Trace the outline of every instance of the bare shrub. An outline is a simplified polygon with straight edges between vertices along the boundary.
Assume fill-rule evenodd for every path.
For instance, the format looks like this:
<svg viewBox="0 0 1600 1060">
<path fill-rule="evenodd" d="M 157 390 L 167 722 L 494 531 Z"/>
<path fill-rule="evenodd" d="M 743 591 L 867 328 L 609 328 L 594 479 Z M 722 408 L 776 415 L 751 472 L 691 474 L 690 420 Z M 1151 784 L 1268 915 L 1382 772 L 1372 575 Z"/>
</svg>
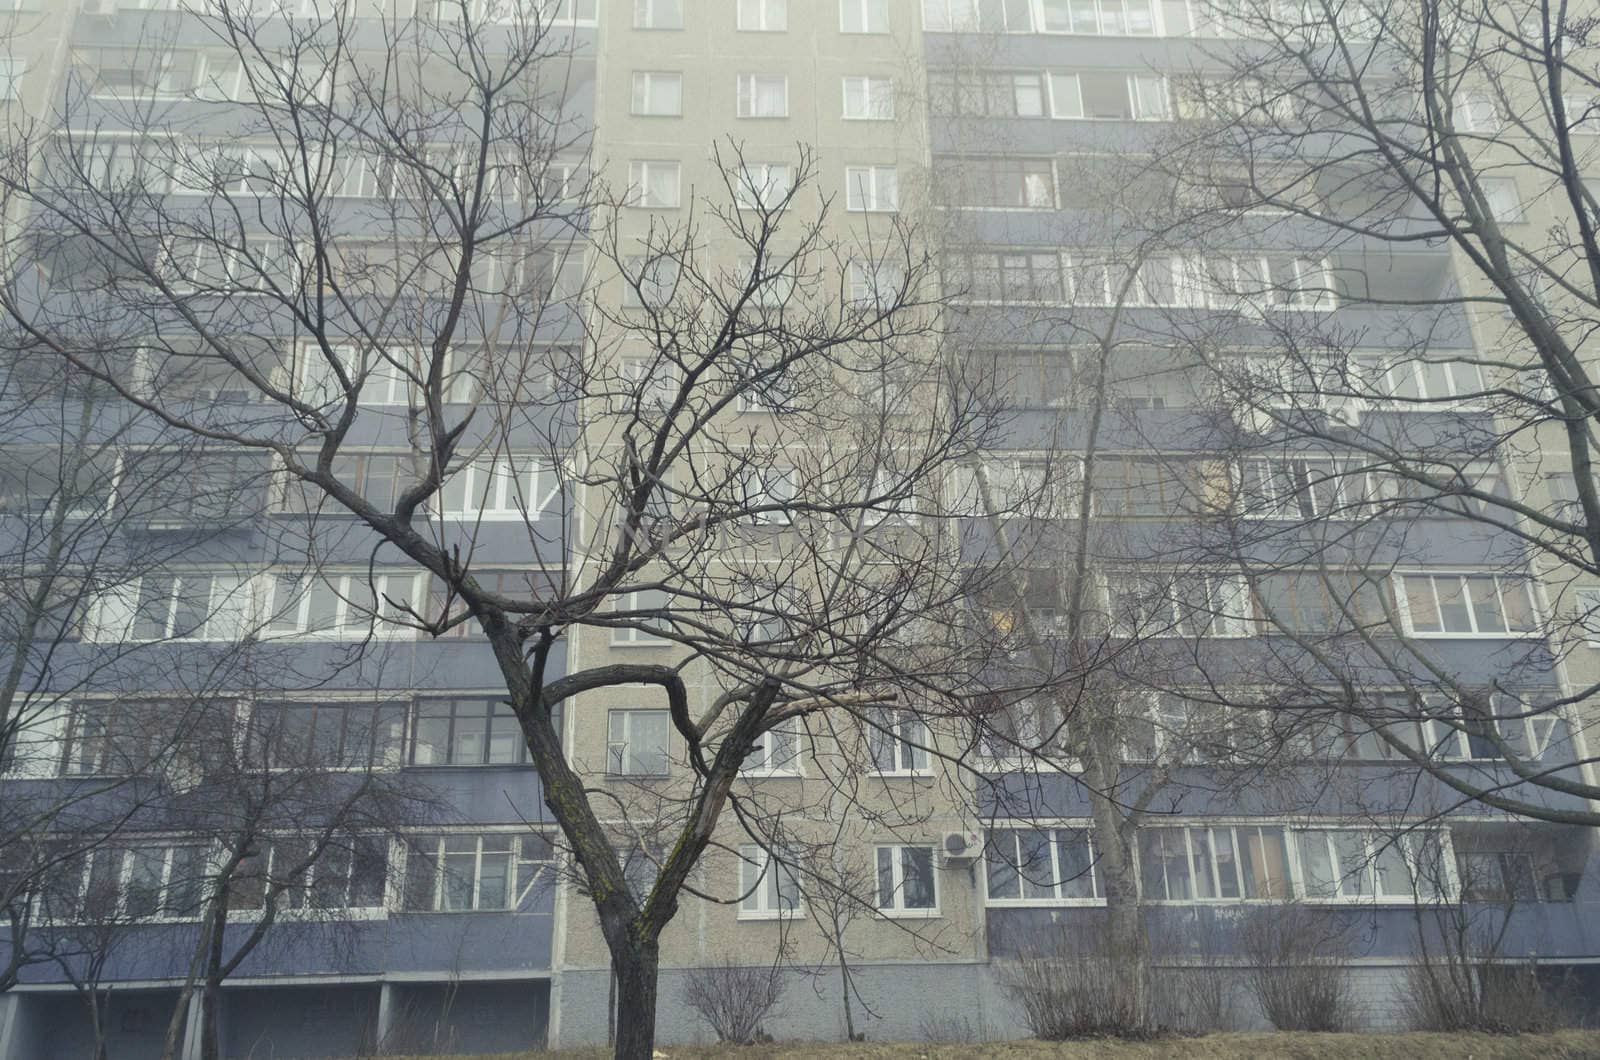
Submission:
<svg viewBox="0 0 1600 1060">
<path fill-rule="evenodd" d="M 1070 938 L 1063 933 L 1052 950 L 1025 955 L 1003 965 L 997 975 L 1004 991 L 1018 1003 L 1033 1034 L 1044 1041 L 1092 1037 L 1148 1038 L 1158 1031 L 1150 996 L 1148 967 L 1142 953 L 1122 951 L 1106 942 L 1103 933 L 1093 931 Z"/>
<path fill-rule="evenodd" d="M 976 1043 L 979 1039 L 977 1031 L 965 1016 L 938 1009 L 925 1009 L 918 1021 L 918 1035 L 923 1040 L 933 1042 L 960 1043 Z"/>
<path fill-rule="evenodd" d="M 1567 1022 L 1559 1004 L 1539 978 L 1537 966 L 1531 962 L 1501 963 L 1464 954 L 1418 953 L 1418 959 L 1408 968 L 1402 991 L 1409 1022 L 1415 1030 L 1448 1032 L 1473 1031 L 1492 1033 L 1534 1033 L 1554 1030 Z"/>
<path fill-rule="evenodd" d="M 1150 976 L 1150 992 L 1158 1024 L 1166 1030 L 1186 1036 L 1233 1030 L 1236 1023 L 1235 1005 L 1236 997 L 1234 976 L 1217 962 L 1208 960 L 1193 965 L 1152 969 Z"/>
<path fill-rule="evenodd" d="M 1244 920 L 1239 938 L 1249 964 L 1247 983 L 1267 1019 L 1280 1031 L 1340 1031 L 1350 1026 L 1353 1000 L 1348 969 L 1343 965 L 1348 952 L 1341 935 L 1324 919 L 1301 906 L 1291 904 L 1260 909 Z"/>
<path fill-rule="evenodd" d="M 738 965 L 726 957 L 714 963 L 694 968 L 688 973 L 683 989 L 683 1002 L 705 1017 L 720 1041 L 735 1044 L 752 1044 L 764 1037 L 762 1022 L 781 1000 L 785 986 L 779 970 L 772 966 Z"/>
</svg>

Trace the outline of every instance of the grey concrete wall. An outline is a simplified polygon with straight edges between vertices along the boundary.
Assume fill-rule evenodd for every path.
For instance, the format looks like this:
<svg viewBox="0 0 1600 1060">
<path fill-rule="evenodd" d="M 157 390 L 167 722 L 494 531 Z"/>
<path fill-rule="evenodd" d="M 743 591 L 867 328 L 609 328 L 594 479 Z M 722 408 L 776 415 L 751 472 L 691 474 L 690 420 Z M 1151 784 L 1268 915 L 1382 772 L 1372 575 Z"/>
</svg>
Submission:
<svg viewBox="0 0 1600 1060">
<path fill-rule="evenodd" d="M 424 1052 L 439 1049 L 447 1052 L 478 1053 L 538 1049 L 544 1045 L 549 1014 L 549 983 L 543 981 L 489 982 L 391 984 L 391 1027 L 383 1045 L 386 1053 Z"/>
<path fill-rule="evenodd" d="M 370 1049 L 375 1040 L 379 987 L 374 985 L 250 988 L 227 990 L 224 1029 L 224 1056 L 269 1060 L 305 1057 L 349 1057 Z"/>
<path fill-rule="evenodd" d="M 986 965 L 975 963 L 860 964 L 851 968 L 860 997 L 853 999 L 856 1028 L 871 1040 L 923 1040 L 939 1023 L 979 1040 L 1024 1037 L 1029 1032 L 1011 1003 L 999 992 Z M 786 989 L 780 1002 L 764 1029 L 778 1040 L 841 1040 L 846 1037 L 838 969 L 821 969 L 815 974 L 786 971 Z M 561 973 L 559 1045 L 566 1047 L 605 1042 L 607 1026 L 608 972 L 571 970 Z M 701 1016 L 683 1002 L 682 993 L 687 974 L 684 969 L 662 969 L 658 998 L 657 1033 L 662 1044 L 700 1044 L 715 1041 L 715 1034 Z"/>
</svg>

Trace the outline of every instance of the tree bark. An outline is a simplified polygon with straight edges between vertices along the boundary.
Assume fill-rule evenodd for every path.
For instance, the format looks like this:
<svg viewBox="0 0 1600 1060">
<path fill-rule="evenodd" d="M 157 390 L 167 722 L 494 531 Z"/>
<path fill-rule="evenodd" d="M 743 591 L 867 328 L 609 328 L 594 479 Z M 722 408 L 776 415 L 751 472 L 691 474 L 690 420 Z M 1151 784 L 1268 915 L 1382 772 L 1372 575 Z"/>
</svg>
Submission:
<svg viewBox="0 0 1600 1060">
<path fill-rule="evenodd" d="M 656 941 L 641 941 L 630 938 L 626 943 L 616 948 L 612 953 L 617 985 L 617 1014 L 614 1053 L 615 1060 L 650 1060 L 653 1054 L 655 1034 L 659 945 Z"/>
</svg>

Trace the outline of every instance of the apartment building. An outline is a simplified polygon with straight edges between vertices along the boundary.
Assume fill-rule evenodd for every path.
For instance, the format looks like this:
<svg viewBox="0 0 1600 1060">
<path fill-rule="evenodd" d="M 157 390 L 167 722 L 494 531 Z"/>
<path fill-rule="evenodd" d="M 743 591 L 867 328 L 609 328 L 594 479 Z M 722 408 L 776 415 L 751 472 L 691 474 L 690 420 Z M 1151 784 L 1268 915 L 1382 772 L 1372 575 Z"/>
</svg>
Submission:
<svg viewBox="0 0 1600 1060">
<path fill-rule="evenodd" d="M 1285 643 L 1350 611 L 1401 615 L 1396 642 L 1419 643 L 1454 682 L 1554 697 L 1591 681 L 1590 648 L 1547 644 L 1535 617 L 1555 606 L 1547 570 L 1513 571 L 1508 532 L 1436 513 L 1387 524 L 1372 512 L 1381 470 L 1352 466 L 1363 436 L 1411 439 L 1529 488 L 1547 472 L 1467 442 L 1495 413 L 1429 388 L 1477 389 L 1467 369 L 1500 342 L 1480 310 L 1434 303 L 1468 272 L 1446 245 L 1340 244 L 1256 213 L 1224 226 L 1180 217 L 1155 157 L 1197 106 L 1187 88 L 1241 32 L 1182 0 L 736 0 L 549 0 L 562 144 L 543 194 L 596 177 L 619 194 L 616 239 L 641 245 L 703 213 L 732 167 L 735 199 L 783 194 L 810 147 L 817 166 L 802 209 L 827 200 L 838 245 L 864 247 L 909 218 L 937 258 L 949 296 L 949 355 L 987 380 L 1005 425 L 980 474 L 1030 498 L 1030 518 L 1066 525 L 1089 506 L 1086 579 L 1103 646 L 1132 645 L 1097 670 L 1120 690 L 1091 714 L 1059 712 L 1066 675 L 1003 701 L 977 727 L 890 709 L 865 728 L 847 723 L 768 733 L 738 792 L 785 833 L 758 837 L 726 818 L 663 942 L 658 1024 L 664 1042 L 710 1037 L 681 993 L 696 966 L 782 961 L 789 988 L 766 1028 L 777 1037 L 842 1037 L 846 1003 L 869 1038 L 913 1038 L 957 1019 L 984 1037 L 1027 1033 L 995 964 L 1057 940 L 1101 937 L 1108 903 L 1130 903 L 1160 962 L 1243 962 L 1238 925 L 1293 900 L 1339 928 L 1370 1025 L 1393 1024 L 1421 905 L 1507 906 L 1501 956 L 1577 968 L 1598 958 L 1592 836 L 1579 825 L 1525 824 L 1473 803 L 1335 710 L 1318 733 L 1225 705 L 1260 695 Z M 112 481 L 175 479 L 188 489 L 153 494 L 160 515 L 114 526 L 147 550 L 69 648 L 95 680 L 58 689 L 2 783 L 29 792 L 114 776 L 111 751 L 184 690 L 267 732 L 285 762 L 297 740 L 410 794 L 388 836 L 310 870 L 308 886 L 339 894 L 314 914 L 306 901 L 227 977 L 218 1008 L 224 1055 L 352 1055 L 364 1049 L 484 1051 L 605 1041 L 615 992 L 595 912 L 569 870 L 487 646 L 465 628 L 419 633 L 388 602 L 446 595 L 356 521 L 286 487 L 264 462 L 216 471 L 141 423 L 90 435 Z M 153 119 L 200 140 L 237 135 L 217 102 L 247 100 L 250 73 L 208 22 L 154 0 L 21 4 L 0 82 L 6 115 L 53 121 L 108 173 Z M 606 556 L 605 505 L 551 459 L 552 441 L 606 453 L 613 423 L 592 406 L 576 425 L 528 417 L 481 428 L 488 448 L 438 514 L 507 587 L 591 572 Z M 97 971 L 111 1056 L 159 1055 L 199 931 L 181 896 L 208 850 L 171 821 L 146 822 L 77 863 L 76 903 L 109 887 L 119 940 Z M 648 886 L 689 763 L 657 690 L 623 685 L 576 696 L 561 712 L 568 760 L 605 805 L 631 878 Z M 1370 392 L 1345 453 L 1218 412 L 1209 373 L 1216 363 L 1270 363 L 1284 347 L 1347 330 Z M 593 285 L 580 302 L 549 301 L 520 349 L 554 349 L 603 334 L 615 379 L 672 381 L 633 312 L 674 285 L 644 254 L 633 286 L 572 245 L 506 272 L 544 294 Z M 47 959 L 0 996 L 0 1058 L 81 1055 L 95 1038 L 82 990 Z M 364 407 L 360 454 L 337 470 L 362 494 L 398 498 L 408 481 L 406 383 L 400 371 Z M 515 48 L 505 10 L 476 0 L 342 6 L 350 52 L 382 53 L 397 31 L 481 20 L 491 47 Z M 555 671 L 682 657 L 670 638 L 624 623 L 576 626 L 551 656 Z M 1062 559 L 1041 545 L 1025 597 L 984 601 L 997 627 L 1050 637 L 1070 607 Z M 378 247 L 394 222 L 383 168 L 352 163 L 331 203 L 341 239 Z M 252 407 L 169 352 L 159 357 L 122 347 L 133 383 L 249 418 Z M 1406 741 L 1482 782 L 1501 776 L 1492 749 L 1455 726 L 1398 711 Z M 1583 757 L 1582 715 L 1540 713 L 1499 730 L 1551 770 Z M 289 47 L 331 7 L 290 1 L 246 5 L 264 48 Z M 1290 528 L 1346 526 L 1361 541 L 1342 561 L 1355 586 L 1341 601 L 1326 588 L 1324 534 L 1284 541 Z M 1285 551 L 1242 572 L 1206 509 L 1243 496 L 1249 548 Z M 300 360 L 292 323 L 260 334 L 301 394 L 334 384 Z M 36 461 L 60 407 L 39 405 L 5 439 Z M 711 227 L 698 267 L 748 272 L 740 240 Z M 1364 694 L 1405 691 L 1381 656 L 1346 659 Z M 782 412 L 743 402 L 731 430 L 783 440 Z M 707 663 L 684 674 L 694 712 L 716 704 L 726 675 Z M 492 383 L 464 369 L 452 403 L 493 407 Z M 276 239 L 269 212 L 242 224 L 241 251 Z M 786 866 L 769 851 L 790 840 L 828 854 Z M 234 910 L 230 946 L 262 916 L 261 899 Z M 827 871 L 850 898 L 829 932 Z M 871 269 L 850 258 L 841 291 L 871 286 Z M 1109 743 L 1054 737 L 1064 715 Z M 525 361 L 495 378 L 521 385 L 542 370 Z M 1577 796 L 1536 792 L 1553 809 L 1584 807 Z M 265 629 L 242 658 L 233 644 L 252 623 Z M 130 722 L 92 722 L 113 701 Z M 422 51 L 408 73 L 446 70 Z M 495 341 L 480 319 L 464 347 Z M 1540 192 L 1516 189 L 1532 219 Z M 201 526 L 201 550 L 173 536 Z M 368 248 L 362 269 L 394 267 Z M 184 1054 L 200 1049 L 192 1014 Z M 664 609 L 644 593 L 627 608 Z"/>
</svg>

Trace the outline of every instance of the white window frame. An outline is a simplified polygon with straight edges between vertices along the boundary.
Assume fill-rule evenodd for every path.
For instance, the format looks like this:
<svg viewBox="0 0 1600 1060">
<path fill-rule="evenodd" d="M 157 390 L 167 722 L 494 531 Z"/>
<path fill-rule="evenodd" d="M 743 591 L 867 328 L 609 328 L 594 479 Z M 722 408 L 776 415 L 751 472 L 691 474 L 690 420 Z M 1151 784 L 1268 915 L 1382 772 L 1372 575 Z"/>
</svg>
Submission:
<svg viewBox="0 0 1600 1060">
<path fill-rule="evenodd" d="M 793 871 L 768 849 L 760 844 L 741 844 L 738 853 L 739 869 L 739 900 L 737 920 L 775 920 L 795 917 L 804 913 L 804 899 Z M 783 896 L 786 880 L 795 895 L 793 903 L 784 903 Z"/>
<path fill-rule="evenodd" d="M 1593 648 L 1600 648 L 1600 587 L 1578 587 L 1574 591 L 1574 599 L 1577 606 L 1577 627 L 1581 632 L 1586 646 Z"/>
<path fill-rule="evenodd" d="M 478 458 L 457 466 L 428 502 L 430 514 L 437 518 L 453 518 L 489 521 L 534 519 L 547 512 L 560 490 L 558 475 L 529 458 L 514 459 L 502 458 Z M 446 506 L 445 492 L 456 478 L 461 478 L 461 507 Z"/>
<path fill-rule="evenodd" d="M 178 848 L 200 850 L 200 877 L 194 885 L 198 891 L 204 892 L 207 877 L 214 869 L 211 847 L 205 840 L 185 841 L 182 836 L 144 837 L 129 835 L 121 837 L 123 844 L 137 841 L 137 845 L 121 845 L 115 841 L 82 851 L 79 883 L 71 902 L 72 908 L 65 917 L 50 916 L 49 921 L 56 923 L 79 922 L 78 914 L 87 900 L 96 858 L 106 854 L 117 856 L 114 916 L 138 923 L 182 923 L 197 920 L 202 911 L 198 904 L 193 913 L 172 916 L 167 909 L 173 884 L 172 874 Z M 129 887 L 135 858 L 148 852 L 153 847 L 162 851 L 161 880 L 159 887 L 158 911 L 154 915 L 133 917 L 128 912 Z M 49 915 L 50 909 L 41 902 L 39 912 Z"/>
<path fill-rule="evenodd" d="M 893 77 L 866 75 L 845 75 L 842 79 L 842 119 L 854 121 L 891 121 L 895 119 L 895 83 Z M 853 108 L 852 101 L 860 105 Z"/>
<path fill-rule="evenodd" d="M 684 0 L 633 0 L 633 28 L 641 30 L 678 30 L 684 28 Z"/>
<path fill-rule="evenodd" d="M 1479 181 L 1484 201 L 1495 221 L 1500 224 L 1518 224 L 1527 222 L 1526 206 L 1521 198 L 1517 180 L 1508 176 L 1480 176 Z"/>
<path fill-rule="evenodd" d="M 95 601 L 84 639 L 92 642 L 117 641 L 133 642 L 160 641 L 194 642 L 234 640 L 244 635 L 248 628 L 252 597 L 251 578 L 235 572 L 191 569 L 146 574 L 115 587 Z M 173 589 L 166 597 L 166 616 L 163 622 L 164 633 L 155 638 L 134 637 L 139 618 L 139 605 L 145 580 L 152 577 L 173 581 Z M 209 582 L 203 622 L 186 636 L 173 636 L 174 623 L 184 591 L 184 579 L 203 578 Z"/>
<path fill-rule="evenodd" d="M 751 754 L 747 755 L 741 766 L 741 773 L 748 776 L 766 778 L 799 777 L 804 776 L 803 759 L 801 748 L 804 731 L 793 723 L 786 723 L 757 735 Z M 759 764 L 751 764 L 758 750 L 760 755 Z"/>
<path fill-rule="evenodd" d="M 7 55 L 0 57 L 0 102 L 17 100 L 21 98 L 21 88 L 27 69 L 26 60 L 19 57 Z"/>
<path fill-rule="evenodd" d="M 664 590 L 636 590 L 617 595 L 614 610 L 623 611 L 653 610 L 670 607 L 670 601 Z M 656 647 L 672 643 L 670 639 L 656 636 L 641 628 L 630 626 L 618 626 L 611 629 L 610 641 L 611 647 Z M 660 593 L 664 598 L 659 607 L 647 607 L 643 598 L 645 593 Z"/>
<path fill-rule="evenodd" d="M 1322 905 L 1416 905 L 1419 897 L 1411 882 L 1419 879 L 1415 832 L 1393 838 L 1365 829 L 1339 825 L 1298 827 L 1289 832 L 1294 838 L 1294 863 L 1299 875 L 1299 901 Z M 1310 836 L 1321 836 L 1333 876 L 1333 894 L 1313 893 L 1301 844 Z M 1340 849 L 1330 838 L 1334 833 L 1359 835 L 1364 848 L 1360 872 L 1365 882 L 1366 893 L 1345 893 L 1347 879 L 1354 874 L 1343 871 Z M 1386 848 L 1397 850 L 1409 878 L 1405 892 L 1379 891 L 1378 859 Z M 1428 830 L 1428 834 L 1437 838 L 1442 869 L 1446 876 L 1444 883 L 1445 897 L 1455 893 L 1453 865 L 1447 830 Z M 1422 894 L 1422 900 L 1433 900 L 1434 895 Z"/>
<path fill-rule="evenodd" d="M 841 34 L 886 34 L 890 32 L 889 17 L 889 0 L 839 0 L 839 30 Z"/>
<path fill-rule="evenodd" d="M 1405 629 L 1410 636 L 1433 639 L 1518 639 L 1539 636 L 1540 615 L 1530 581 L 1526 578 L 1502 575 L 1491 571 L 1417 571 L 1399 571 L 1395 576 L 1400 580 L 1395 597 Z M 1467 614 L 1473 628 L 1471 631 L 1417 630 L 1411 610 L 1409 594 L 1413 584 L 1427 583 L 1429 594 L 1443 624 L 1438 579 L 1458 579 L 1467 601 Z M 1496 606 L 1503 617 L 1508 616 L 1503 603 L 1508 583 L 1519 585 L 1526 598 L 1526 609 L 1532 629 L 1523 630 L 1512 629 L 1481 631 L 1473 589 L 1465 582 L 1467 578 L 1493 580 L 1496 594 Z"/>
<path fill-rule="evenodd" d="M 672 726 L 667 708 L 621 707 L 608 710 L 605 774 L 610 777 L 662 778 L 672 773 Z M 634 727 L 642 715 L 649 715 L 652 721 L 660 721 L 665 740 L 661 749 L 664 768 L 659 772 L 648 772 L 628 767 L 636 764 Z M 620 739 L 616 736 L 618 720 L 622 721 Z"/>
<path fill-rule="evenodd" d="M 1142 900 L 1151 904 L 1168 905 L 1257 905 L 1280 904 L 1294 900 L 1296 889 L 1294 858 L 1299 846 L 1295 831 L 1283 824 L 1272 822 L 1252 822 L 1241 824 L 1226 822 L 1201 822 L 1186 824 L 1173 823 L 1148 826 L 1145 832 L 1175 831 L 1181 834 L 1188 867 L 1188 877 L 1191 896 L 1186 898 L 1163 897 L 1144 893 L 1143 843 L 1135 843 L 1136 855 L 1141 861 L 1138 874 Z M 1242 838 L 1248 840 L 1251 829 L 1257 830 L 1270 829 L 1280 833 L 1287 876 L 1281 881 L 1282 897 L 1248 897 L 1245 893 L 1245 880 L 1242 868 L 1244 857 Z M 1237 896 L 1225 896 L 1222 892 L 1222 873 L 1213 834 L 1218 831 L 1227 831 L 1234 863 L 1234 880 L 1239 892 Z M 1210 895 L 1201 896 L 1198 884 L 1202 870 L 1205 874 Z M 1203 853 L 1198 848 L 1194 832 L 1205 832 Z"/>
<path fill-rule="evenodd" d="M 630 163 L 627 205 L 637 208 L 650 209 L 678 209 L 681 205 L 681 162 L 674 160 L 635 160 Z M 654 179 L 658 177 L 670 177 L 670 197 L 659 200 L 653 193 L 655 189 Z"/>
<path fill-rule="evenodd" d="M 1447 409 L 1469 411 L 1481 409 L 1485 389 L 1481 365 L 1472 359 L 1470 352 L 1464 351 L 1463 356 L 1452 360 L 1438 360 L 1409 357 L 1395 358 L 1369 354 L 1356 354 L 1350 359 L 1370 381 L 1364 385 L 1372 394 L 1363 400 L 1379 408 L 1399 411 L 1410 410 Z M 1446 383 L 1449 393 L 1434 395 L 1429 388 L 1428 368 L 1441 370 L 1437 380 Z M 1415 391 L 1414 396 L 1394 396 L 1399 388 Z M 1396 387 L 1397 381 L 1406 385 Z"/>
<path fill-rule="evenodd" d="M 1101 890 L 1097 866 L 1098 856 L 1091 822 L 1056 824 L 1030 821 L 994 825 L 987 830 L 982 868 L 984 905 L 995 908 L 1058 907 L 1098 907 L 1105 905 L 1105 897 Z M 1050 855 L 1049 877 L 1054 895 L 1028 897 L 1023 894 L 1023 876 L 1021 848 L 1021 834 L 1036 832 L 1048 835 Z M 1018 897 L 995 897 L 990 893 L 989 851 L 997 843 L 1008 844 L 1005 863 L 1017 874 Z M 1087 872 L 1071 880 L 1063 879 L 1060 855 L 1061 833 L 1080 833 L 1088 847 L 1089 863 Z M 1063 897 L 1061 893 L 1064 885 L 1087 878 L 1091 896 Z"/>
<path fill-rule="evenodd" d="M 787 75 L 773 74 L 739 73 L 736 77 L 736 117 L 740 119 L 763 120 L 785 119 L 789 117 L 789 83 Z M 775 86 L 779 88 L 781 105 L 775 113 L 758 112 L 757 105 Z"/>
<path fill-rule="evenodd" d="M 931 844 L 913 843 L 875 844 L 873 869 L 875 906 L 878 916 L 891 919 L 931 919 L 940 917 L 941 888 L 939 884 L 939 865 L 936 848 Z M 905 852 L 909 850 L 927 851 L 929 879 L 932 891 L 932 905 L 927 907 L 908 907 L 905 903 Z M 888 865 L 892 890 L 889 903 L 885 904 L 881 877 L 883 866 L 882 856 L 885 851 L 890 853 Z"/>
<path fill-rule="evenodd" d="M 649 71 L 633 71 L 630 101 L 630 112 L 633 116 L 646 117 L 681 117 L 683 112 L 683 75 L 681 71 Z M 654 97 L 658 87 L 663 90 L 669 84 L 674 86 L 676 106 L 671 110 L 655 109 L 656 102 Z"/>
<path fill-rule="evenodd" d="M 737 0 L 736 26 L 739 31 L 748 32 L 786 32 L 788 28 L 788 0 Z"/>
<path fill-rule="evenodd" d="M 884 261 L 876 262 L 854 260 L 847 263 L 846 300 L 848 305 L 873 307 L 879 309 L 887 308 L 893 298 L 897 298 L 905 280 L 905 270 L 899 263 Z"/>
<path fill-rule="evenodd" d="M 1159 37 L 1165 34 L 1162 6 L 1159 0 L 1143 0 L 1149 15 L 1148 29 L 1134 32 L 1128 12 L 1138 0 L 1073 0 L 1068 10 L 1068 25 L 1064 28 L 1048 28 L 1045 17 L 1047 0 L 1036 0 L 1034 32 L 1047 35 L 1125 37 Z M 1092 7 L 1093 29 L 1089 30 L 1072 23 L 1073 8 L 1087 8 Z M 1115 16 L 1111 13 L 1116 8 L 1122 9 L 1122 25 L 1118 27 L 1111 24 Z"/>
<path fill-rule="evenodd" d="M 736 175 L 735 192 L 735 205 L 741 209 L 775 209 L 793 189 L 793 167 L 787 162 L 743 162 Z"/>
<path fill-rule="evenodd" d="M 364 572 L 325 572 L 318 574 L 269 573 L 265 578 L 265 632 L 268 637 L 322 640 L 346 640 L 367 638 L 401 639 L 414 637 L 415 630 L 387 619 L 385 596 L 408 602 L 415 608 L 422 604 L 422 574 L 411 572 Z M 319 587 L 335 596 L 335 617 L 331 628 L 308 629 L 313 594 Z M 292 617 L 287 603 L 277 599 L 285 576 L 298 577 Z M 370 585 L 377 614 L 367 615 L 359 603 Z"/>
<path fill-rule="evenodd" d="M 400 875 L 399 892 L 396 913 L 438 913 L 515 912 L 521 908 L 535 884 L 545 877 L 547 868 L 553 877 L 555 866 L 553 858 L 549 860 L 525 856 L 524 837 L 544 834 L 524 830 L 511 832 L 489 830 L 473 833 L 455 831 L 422 833 L 405 837 L 401 845 L 406 862 Z M 468 909 L 445 908 L 448 839 L 470 833 L 475 839 L 473 857 L 472 901 Z M 484 839 L 509 834 L 512 842 L 507 857 L 512 878 L 507 880 L 507 905 L 485 909 L 482 905 Z M 422 838 L 433 838 L 433 901 L 428 909 L 412 909 L 408 890 L 413 873 L 410 859 L 418 856 L 417 843 Z"/>
<path fill-rule="evenodd" d="M 873 774 L 882 777 L 911 777 L 930 776 L 933 772 L 932 757 L 929 750 L 932 740 L 931 731 L 924 718 L 912 711 L 895 708 L 886 708 L 876 712 L 875 723 L 866 730 L 869 752 L 869 763 Z M 880 767 L 879 757 L 885 751 L 892 754 L 893 767 L 886 769 Z"/>
<path fill-rule="evenodd" d="M 893 165 L 846 166 L 845 175 L 847 212 L 876 212 L 893 213 L 899 210 L 898 168 Z"/>
</svg>

